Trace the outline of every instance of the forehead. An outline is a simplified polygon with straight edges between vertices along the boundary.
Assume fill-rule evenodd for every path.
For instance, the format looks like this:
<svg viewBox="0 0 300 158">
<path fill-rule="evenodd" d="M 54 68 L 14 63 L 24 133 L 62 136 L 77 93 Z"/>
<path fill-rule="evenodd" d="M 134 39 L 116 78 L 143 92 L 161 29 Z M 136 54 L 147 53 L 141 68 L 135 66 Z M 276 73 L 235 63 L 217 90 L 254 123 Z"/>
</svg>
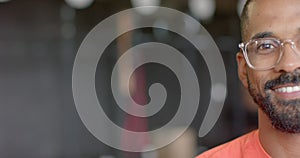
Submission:
<svg viewBox="0 0 300 158">
<path fill-rule="evenodd" d="M 254 36 L 259 33 L 267 32 L 271 32 L 279 38 L 289 38 L 295 34 L 299 34 L 300 20 L 300 0 L 256 0 L 249 4 L 248 9 L 248 19 L 247 26 L 246 39 L 248 40 Z"/>
</svg>

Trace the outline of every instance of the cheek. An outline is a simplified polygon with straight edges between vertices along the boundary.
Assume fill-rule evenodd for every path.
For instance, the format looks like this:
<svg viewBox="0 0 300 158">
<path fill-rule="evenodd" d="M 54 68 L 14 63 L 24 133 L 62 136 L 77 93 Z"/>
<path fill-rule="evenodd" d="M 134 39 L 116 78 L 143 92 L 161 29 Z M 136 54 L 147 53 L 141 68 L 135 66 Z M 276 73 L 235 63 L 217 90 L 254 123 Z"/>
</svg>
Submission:
<svg viewBox="0 0 300 158">
<path fill-rule="evenodd" d="M 251 88 L 256 90 L 256 91 L 264 96 L 265 91 L 264 90 L 265 84 L 268 80 L 268 75 L 266 73 L 258 72 L 248 71 L 248 84 L 250 84 Z"/>
</svg>

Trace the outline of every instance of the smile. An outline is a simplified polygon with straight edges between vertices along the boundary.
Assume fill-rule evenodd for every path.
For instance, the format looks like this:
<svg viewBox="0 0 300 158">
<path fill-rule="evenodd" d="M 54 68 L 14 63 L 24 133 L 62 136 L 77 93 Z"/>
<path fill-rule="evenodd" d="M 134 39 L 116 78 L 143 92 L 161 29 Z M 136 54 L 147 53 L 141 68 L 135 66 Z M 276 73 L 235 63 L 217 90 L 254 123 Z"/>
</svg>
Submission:
<svg viewBox="0 0 300 158">
<path fill-rule="evenodd" d="M 299 92 L 300 90 L 300 86 L 289 86 L 287 87 L 282 87 L 275 89 L 275 92 L 284 93 L 288 93 Z"/>
</svg>

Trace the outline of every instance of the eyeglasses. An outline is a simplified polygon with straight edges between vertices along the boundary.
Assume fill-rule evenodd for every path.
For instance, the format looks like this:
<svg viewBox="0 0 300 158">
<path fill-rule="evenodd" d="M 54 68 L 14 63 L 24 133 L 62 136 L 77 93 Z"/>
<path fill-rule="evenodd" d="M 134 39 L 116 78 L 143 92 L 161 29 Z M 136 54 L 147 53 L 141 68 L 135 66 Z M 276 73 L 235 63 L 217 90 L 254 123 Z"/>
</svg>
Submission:
<svg viewBox="0 0 300 158">
<path fill-rule="evenodd" d="M 266 70 L 274 68 L 280 61 L 283 55 L 283 49 L 285 45 L 285 44 L 289 43 L 290 44 L 293 51 L 299 56 L 300 56 L 299 51 L 300 53 L 300 36 L 299 36 L 293 40 L 288 39 L 283 41 L 280 40 L 275 38 L 262 38 L 250 40 L 249 42 L 245 43 L 240 43 L 238 48 L 242 49 L 245 59 L 249 67 L 255 70 Z"/>
</svg>

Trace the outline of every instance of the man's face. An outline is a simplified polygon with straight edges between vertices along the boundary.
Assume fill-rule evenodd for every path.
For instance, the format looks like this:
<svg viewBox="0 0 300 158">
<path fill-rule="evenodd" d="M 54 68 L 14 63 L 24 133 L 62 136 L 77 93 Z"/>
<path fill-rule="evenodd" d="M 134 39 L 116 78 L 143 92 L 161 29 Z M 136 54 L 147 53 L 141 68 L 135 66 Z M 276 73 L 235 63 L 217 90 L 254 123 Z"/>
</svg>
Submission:
<svg viewBox="0 0 300 158">
<path fill-rule="evenodd" d="M 247 66 L 242 54 L 238 53 L 237 57 L 239 72 L 239 76 L 244 86 L 248 88 L 250 93 L 254 100 L 269 118 L 275 128 L 284 132 L 295 133 L 300 133 L 300 51 L 294 51 L 289 43 L 285 43 L 283 50 L 283 55 L 281 61 L 272 69 L 261 71 L 251 69 Z M 300 0 L 256 0 L 249 5 L 249 18 L 247 22 L 247 28 L 245 34 L 245 42 L 247 42 L 254 37 L 258 38 L 273 37 L 283 41 L 287 39 L 294 39 L 300 36 Z"/>
</svg>

